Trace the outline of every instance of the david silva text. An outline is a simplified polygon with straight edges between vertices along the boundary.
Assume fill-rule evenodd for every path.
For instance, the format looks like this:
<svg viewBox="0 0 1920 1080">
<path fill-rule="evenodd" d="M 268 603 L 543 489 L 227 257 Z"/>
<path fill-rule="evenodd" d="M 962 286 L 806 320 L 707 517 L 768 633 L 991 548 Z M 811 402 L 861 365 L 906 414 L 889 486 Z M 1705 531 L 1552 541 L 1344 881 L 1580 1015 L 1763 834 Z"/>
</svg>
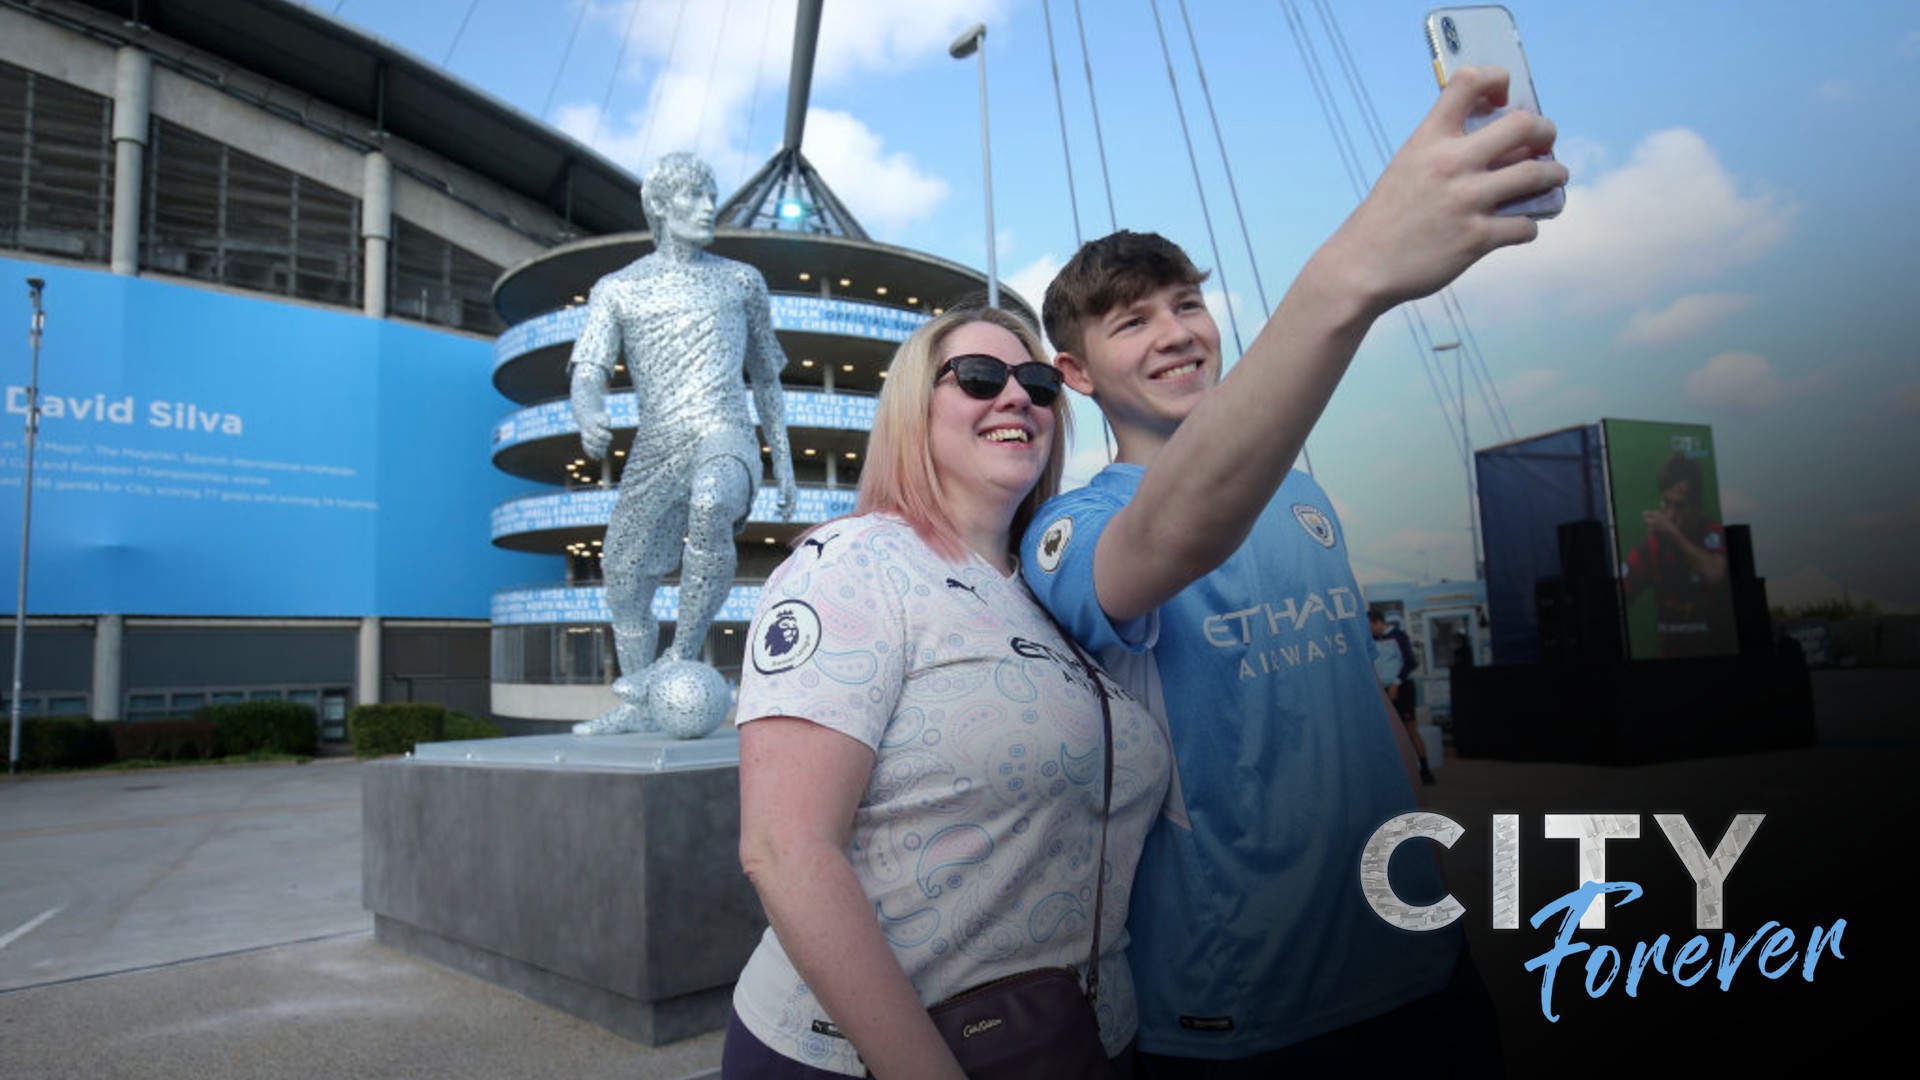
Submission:
<svg viewBox="0 0 1920 1080">
<path fill-rule="evenodd" d="M 1619 893 L 1618 905 L 1629 903 L 1644 894 L 1638 883 L 1605 879 L 1606 841 L 1639 838 L 1641 818 L 1636 814 L 1545 814 L 1543 837 L 1577 840 L 1581 885 L 1541 907 L 1528 921 L 1536 930 L 1557 914 L 1561 916 L 1551 947 L 1526 962 L 1526 971 L 1541 970 L 1540 1009 L 1549 1022 L 1558 1022 L 1551 997 L 1561 961 L 1587 951 L 1585 989 L 1591 999 L 1606 994 L 1626 967 L 1625 993 L 1632 998 L 1649 966 L 1683 986 L 1694 986 L 1713 968 L 1712 943 L 1706 934 L 1696 934 L 1674 951 L 1669 934 L 1635 944 L 1629 960 L 1616 947 L 1572 940 L 1575 930 L 1604 928 L 1606 904 L 1593 902 L 1607 893 Z M 1417 812 L 1394 817 L 1375 831 L 1361 855 L 1361 887 L 1371 908 L 1389 923 L 1413 931 L 1434 930 L 1454 922 L 1466 909 L 1450 893 L 1431 905 L 1411 905 L 1394 893 L 1387 876 L 1389 858 L 1402 842 L 1417 837 L 1430 838 L 1449 848 L 1466 832 L 1462 826 L 1439 813 Z M 1726 879 L 1763 820 L 1764 814 L 1737 814 L 1714 849 L 1708 853 L 1682 814 L 1654 814 L 1654 820 L 1694 881 L 1696 929 L 1722 931 Z M 1838 917 L 1829 929 L 1816 924 L 1806 935 L 1803 949 L 1796 949 L 1796 932 L 1769 919 L 1742 942 L 1733 931 L 1723 931 L 1716 981 L 1727 991 L 1750 953 L 1759 948 L 1752 965 L 1767 979 L 1778 979 L 1798 966 L 1802 979 L 1813 982 L 1821 955 L 1845 959 L 1841 946 L 1847 920 Z M 1517 929 L 1519 925 L 1519 814 L 1497 814 L 1493 816 L 1493 928 Z"/>
</svg>

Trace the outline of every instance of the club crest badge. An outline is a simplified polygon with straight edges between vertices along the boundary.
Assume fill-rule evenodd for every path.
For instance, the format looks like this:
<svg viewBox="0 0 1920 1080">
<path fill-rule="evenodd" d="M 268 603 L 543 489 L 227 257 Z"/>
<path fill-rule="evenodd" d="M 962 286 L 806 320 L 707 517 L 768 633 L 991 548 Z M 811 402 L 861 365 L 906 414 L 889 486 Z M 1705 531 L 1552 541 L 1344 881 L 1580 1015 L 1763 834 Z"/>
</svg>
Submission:
<svg viewBox="0 0 1920 1080">
<path fill-rule="evenodd" d="M 818 647 L 821 635 L 821 625 L 817 613 L 805 601 L 790 599 L 776 605 L 765 613 L 752 631 L 751 658 L 755 669 L 763 674 L 771 675 L 793 669 L 810 659 Z"/>
<path fill-rule="evenodd" d="M 1335 531 L 1330 517 L 1317 506 L 1302 503 L 1292 506 L 1292 512 L 1305 531 L 1324 548 L 1332 549 L 1336 542 Z"/>
<path fill-rule="evenodd" d="M 1049 525 L 1043 533 L 1037 547 L 1037 562 L 1043 572 L 1052 573 L 1058 568 L 1073 531 L 1072 521 L 1071 517 L 1061 517 Z"/>
</svg>

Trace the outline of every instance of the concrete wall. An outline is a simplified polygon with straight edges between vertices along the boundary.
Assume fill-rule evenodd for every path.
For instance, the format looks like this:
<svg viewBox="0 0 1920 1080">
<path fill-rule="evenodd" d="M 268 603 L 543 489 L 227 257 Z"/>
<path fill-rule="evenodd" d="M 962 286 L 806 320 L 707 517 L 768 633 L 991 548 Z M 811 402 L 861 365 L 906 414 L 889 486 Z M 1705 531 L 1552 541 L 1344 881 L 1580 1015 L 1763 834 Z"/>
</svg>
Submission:
<svg viewBox="0 0 1920 1080">
<path fill-rule="evenodd" d="M 732 766 L 655 772 L 432 762 L 415 759 L 378 763 L 367 768 L 364 781 L 363 889 L 380 941 L 517 991 L 639 1042 L 655 1045 L 718 1029 L 725 1024 L 733 983 L 766 926 L 755 894 L 738 863 L 738 773 Z"/>
</svg>

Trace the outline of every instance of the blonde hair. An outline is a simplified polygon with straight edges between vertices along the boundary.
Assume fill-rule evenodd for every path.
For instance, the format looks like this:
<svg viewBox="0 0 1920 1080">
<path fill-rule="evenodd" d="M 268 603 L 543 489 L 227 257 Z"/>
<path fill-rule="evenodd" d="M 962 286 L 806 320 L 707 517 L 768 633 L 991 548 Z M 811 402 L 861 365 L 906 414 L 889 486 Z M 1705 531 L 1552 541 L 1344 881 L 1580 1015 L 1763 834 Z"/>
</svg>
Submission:
<svg viewBox="0 0 1920 1080">
<path fill-rule="evenodd" d="M 1037 332 L 1021 318 L 998 308 L 952 309 L 922 326 L 896 350 L 879 398 L 854 513 L 887 512 L 905 519 L 931 548 L 946 558 L 958 558 L 967 549 L 953 520 L 933 464 L 930 441 L 930 411 L 935 378 L 945 340 L 960 327 L 983 322 L 1005 329 L 1019 341 L 1032 360 L 1051 363 Z M 1042 504 L 1059 491 L 1071 416 L 1064 390 L 1049 408 L 1055 422 L 1045 466 L 1036 484 L 1017 508 L 1010 527 L 1010 553 L 1017 550 L 1022 534 Z"/>
</svg>

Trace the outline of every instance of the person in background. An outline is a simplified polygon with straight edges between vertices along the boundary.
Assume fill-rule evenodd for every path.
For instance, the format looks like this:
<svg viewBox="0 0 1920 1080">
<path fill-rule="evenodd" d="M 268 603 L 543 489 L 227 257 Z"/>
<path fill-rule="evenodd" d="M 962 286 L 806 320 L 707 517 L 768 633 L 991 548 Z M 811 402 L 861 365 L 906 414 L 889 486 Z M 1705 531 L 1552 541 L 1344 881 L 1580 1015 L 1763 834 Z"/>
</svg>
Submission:
<svg viewBox="0 0 1920 1080">
<path fill-rule="evenodd" d="M 1724 650 L 1733 633 L 1732 593 L 1728 584 L 1724 526 L 1703 513 L 1704 485 L 1700 463 L 1677 449 L 1663 462 L 1657 477 L 1660 506 L 1641 512 L 1648 536 L 1627 555 L 1622 580 L 1626 605 L 1630 606 L 1650 591 L 1656 608 L 1659 651 L 1661 658 L 1708 655 Z"/>
<path fill-rule="evenodd" d="M 1431 785 L 1436 782 L 1418 729 L 1417 712 L 1417 688 L 1411 677 L 1418 666 L 1415 652 L 1404 630 L 1389 623 L 1381 609 L 1371 608 L 1368 614 L 1370 631 L 1375 644 L 1374 667 L 1388 700 L 1404 726 L 1419 763 L 1419 776 L 1423 784 Z"/>
</svg>

